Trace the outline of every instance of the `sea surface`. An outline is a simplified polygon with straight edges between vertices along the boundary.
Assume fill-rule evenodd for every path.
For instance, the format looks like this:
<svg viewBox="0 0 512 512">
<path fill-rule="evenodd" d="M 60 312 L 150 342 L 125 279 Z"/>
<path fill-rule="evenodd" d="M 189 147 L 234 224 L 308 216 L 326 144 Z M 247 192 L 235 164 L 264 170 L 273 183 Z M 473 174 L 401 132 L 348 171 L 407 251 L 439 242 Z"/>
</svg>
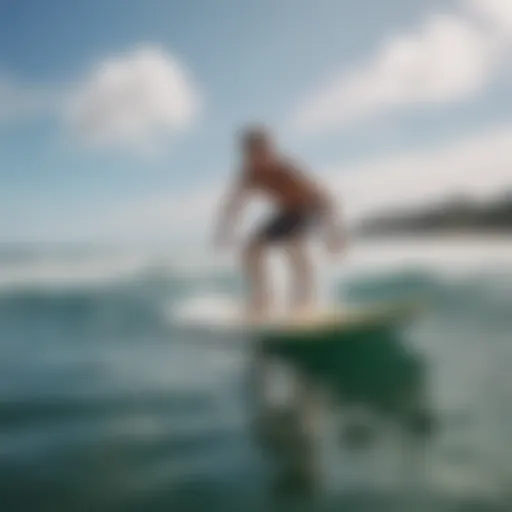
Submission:
<svg viewBox="0 0 512 512">
<path fill-rule="evenodd" d="M 144 511 L 264 511 L 268 510 L 421 511 L 508 511 L 512 506 L 512 240 L 449 238 L 355 242 L 343 260 L 321 262 L 321 278 L 327 300 L 341 306 L 425 298 L 430 308 L 399 333 L 401 344 L 414 353 L 423 365 L 429 406 L 436 426 L 411 464 L 412 448 L 401 449 L 401 436 L 382 426 L 372 444 L 358 451 L 344 445 L 339 432 L 339 419 L 353 414 L 330 402 L 319 416 L 317 453 L 321 468 L 321 486 L 313 497 L 276 496 L 273 467 L 252 434 L 253 405 L 247 377 L 252 355 L 247 339 L 222 336 L 220 328 L 189 328 L 211 324 L 231 303 L 240 304 L 244 287 L 233 261 L 214 262 L 202 254 L 166 249 L 8 248 L 0 249 L 0 508 L 1 512 Z M 284 400 L 277 390 L 286 370 L 276 370 L 275 401 Z"/>
</svg>

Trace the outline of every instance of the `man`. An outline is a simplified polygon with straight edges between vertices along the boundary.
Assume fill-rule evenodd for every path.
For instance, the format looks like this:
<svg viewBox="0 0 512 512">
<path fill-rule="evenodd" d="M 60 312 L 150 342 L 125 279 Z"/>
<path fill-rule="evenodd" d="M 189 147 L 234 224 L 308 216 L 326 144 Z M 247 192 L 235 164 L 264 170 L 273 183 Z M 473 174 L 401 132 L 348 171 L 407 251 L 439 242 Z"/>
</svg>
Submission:
<svg viewBox="0 0 512 512">
<path fill-rule="evenodd" d="M 326 192 L 287 160 L 280 156 L 269 133 L 257 127 L 246 130 L 242 135 L 241 141 L 243 157 L 243 164 L 232 191 L 224 206 L 216 235 L 216 242 L 221 245 L 229 242 L 234 225 L 246 200 L 254 193 L 262 193 L 274 202 L 278 210 L 255 233 L 248 242 L 243 252 L 243 266 L 250 290 L 248 314 L 250 320 L 259 321 L 266 317 L 270 306 L 269 285 L 264 266 L 264 258 L 268 249 L 277 244 L 281 245 L 289 257 L 293 272 L 292 305 L 295 313 L 302 314 L 311 309 L 314 297 L 314 287 L 312 263 L 308 257 L 306 239 L 311 230 L 318 227 L 325 228 L 326 241 L 329 249 L 335 253 L 341 249 L 341 236 L 332 201 Z"/>
</svg>

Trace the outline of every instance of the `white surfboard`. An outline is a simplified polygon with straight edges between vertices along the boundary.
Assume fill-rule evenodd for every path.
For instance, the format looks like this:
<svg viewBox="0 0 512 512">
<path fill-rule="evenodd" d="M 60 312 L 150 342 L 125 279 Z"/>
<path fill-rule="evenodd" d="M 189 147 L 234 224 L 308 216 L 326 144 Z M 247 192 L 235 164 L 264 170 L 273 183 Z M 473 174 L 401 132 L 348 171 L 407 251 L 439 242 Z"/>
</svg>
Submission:
<svg viewBox="0 0 512 512">
<path fill-rule="evenodd" d="M 374 304 L 355 306 L 346 306 L 340 305 L 325 307 L 310 311 L 292 314 L 285 312 L 278 312 L 264 319 L 256 321 L 247 321 L 239 302 L 232 299 L 215 297 L 202 298 L 187 303 L 173 312 L 173 320 L 183 326 L 200 327 L 214 331 L 235 329 L 253 332 L 283 331 L 288 332 L 298 330 L 316 331 L 334 328 L 341 331 L 362 327 L 377 323 L 385 325 L 406 319 L 424 307 L 426 302 L 419 300 L 414 301 L 386 302 Z"/>
</svg>

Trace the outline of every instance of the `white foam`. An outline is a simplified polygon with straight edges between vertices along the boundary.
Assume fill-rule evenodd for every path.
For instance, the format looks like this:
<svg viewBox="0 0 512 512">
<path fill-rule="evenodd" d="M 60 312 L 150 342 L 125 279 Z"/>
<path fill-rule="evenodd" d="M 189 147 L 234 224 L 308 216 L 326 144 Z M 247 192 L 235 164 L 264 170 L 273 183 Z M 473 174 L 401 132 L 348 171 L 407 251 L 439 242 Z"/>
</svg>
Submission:
<svg viewBox="0 0 512 512">
<path fill-rule="evenodd" d="M 93 286 L 119 280 L 133 275 L 145 268 L 147 260 L 137 255 L 126 255 L 122 257 L 95 256 L 95 257 L 72 259 L 55 259 L 43 258 L 28 262 L 12 263 L 2 265 L 0 269 L 0 289 L 13 289 L 26 287 L 37 288 L 59 288 Z"/>
<path fill-rule="evenodd" d="M 199 278 L 217 275 L 220 271 L 238 272 L 238 260 L 236 254 L 216 256 L 207 251 L 196 248 L 190 251 L 158 250 L 142 247 L 134 250 L 108 251 L 77 255 L 47 254 L 17 261 L 0 261 L 0 289 L 37 288 L 60 288 L 94 286 L 134 278 L 145 273 L 154 273 L 184 276 L 188 278 Z M 329 285 L 335 280 L 348 277 L 399 270 L 410 267 L 422 269 L 450 278 L 473 271 L 509 269 L 512 258 L 512 240 L 508 238 L 435 237 L 414 239 L 358 241 L 348 247 L 345 255 L 333 261 L 323 257 L 318 251 L 314 251 L 315 265 L 325 286 L 321 288 L 320 302 L 329 301 Z M 286 260 L 276 253 L 271 256 L 269 265 L 279 302 L 285 301 L 288 275 Z"/>
<path fill-rule="evenodd" d="M 242 318 L 243 309 L 240 306 L 240 302 L 233 297 L 205 293 L 197 295 L 186 299 L 180 304 L 171 306 L 167 313 L 172 321 L 176 321 L 180 323 L 203 325 L 219 325 L 234 324 Z"/>
</svg>

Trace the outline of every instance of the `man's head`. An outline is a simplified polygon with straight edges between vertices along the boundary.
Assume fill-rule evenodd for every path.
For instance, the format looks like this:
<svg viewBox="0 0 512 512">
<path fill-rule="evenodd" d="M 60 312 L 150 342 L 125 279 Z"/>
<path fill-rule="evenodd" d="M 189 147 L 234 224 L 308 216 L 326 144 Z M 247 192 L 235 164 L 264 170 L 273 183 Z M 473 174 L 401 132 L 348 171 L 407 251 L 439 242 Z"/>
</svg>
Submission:
<svg viewBox="0 0 512 512">
<path fill-rule="evenodd" d="M 242 133 L 241 141 L 243 154 L 246 162 L 252 165 L 259 166 L 267 164 L 274 158 L 275 152 L 274 144 L 271 136 L 265 128 L 261 127 L 251 127 L 244 130 Z"/>
</svg>

